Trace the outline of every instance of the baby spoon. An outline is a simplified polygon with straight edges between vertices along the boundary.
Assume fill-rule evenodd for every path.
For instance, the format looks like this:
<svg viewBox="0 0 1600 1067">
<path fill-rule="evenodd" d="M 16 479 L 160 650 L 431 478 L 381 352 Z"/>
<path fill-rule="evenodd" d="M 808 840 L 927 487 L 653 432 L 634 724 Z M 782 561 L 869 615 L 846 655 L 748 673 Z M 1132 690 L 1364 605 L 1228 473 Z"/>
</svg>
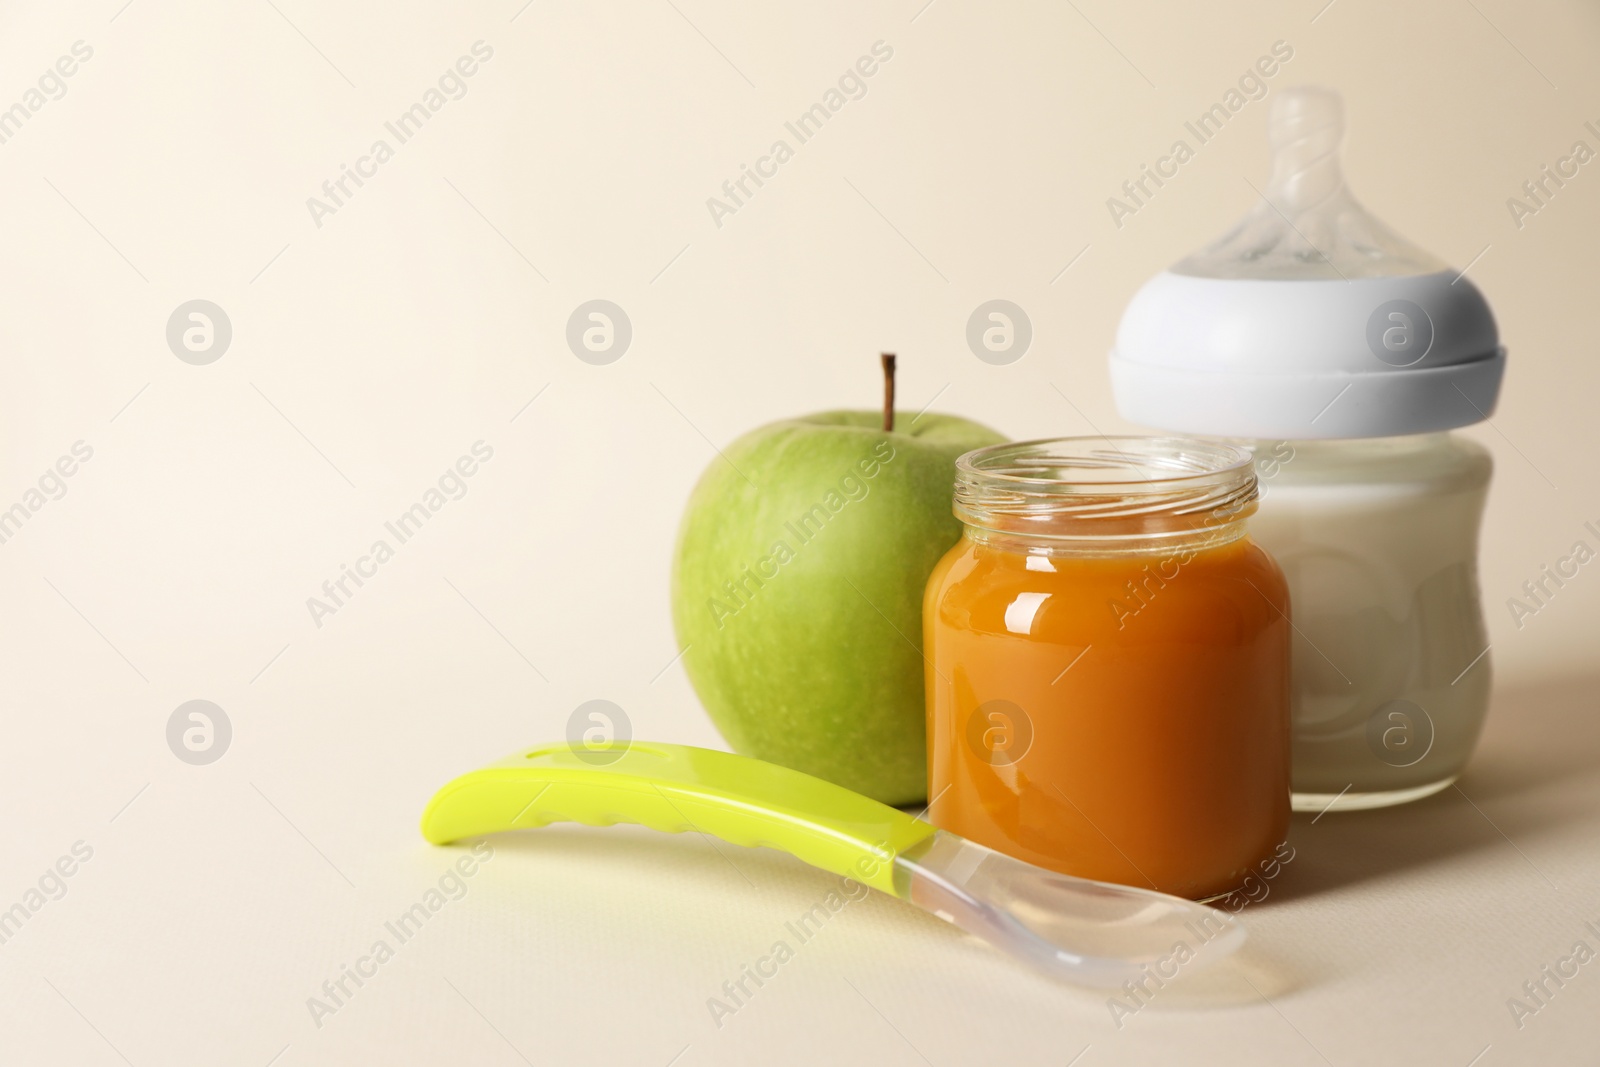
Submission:
<svg viewBox="0 0 1600 1067">
<path fill-rule="evenodd" d="M 1006 856 L 845 788 L 796 771 L 742 756 L 682 745 L 634 742 L 598 748 L 557 744 L 526 751 L 456 778 L 438 790 L 422 816 L 422 835 L 433 844 L 562 821 L 601 826 L 632 822 L 665 832 L 699 831 L 740 846 L 768 846 L 906 901 L 1053 975 L 1085 986 L 1114 987 L 1156 971 L 1164 980 L 1215 961 L 1237 949 L 1246 936 L 1243 927 L 1226 912 L 1167 894 L 1062 875 Z"/>
</svg>

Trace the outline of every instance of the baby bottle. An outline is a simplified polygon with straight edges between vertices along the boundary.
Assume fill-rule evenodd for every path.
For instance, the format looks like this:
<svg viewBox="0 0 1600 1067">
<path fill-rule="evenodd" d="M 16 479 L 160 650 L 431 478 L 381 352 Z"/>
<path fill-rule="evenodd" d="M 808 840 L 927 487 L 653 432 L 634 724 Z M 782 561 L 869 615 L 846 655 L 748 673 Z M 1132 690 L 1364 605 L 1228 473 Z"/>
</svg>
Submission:
<svg viewBox="0 0 1600 1067">
<path fill-rule="evenodd" d="M 1384 226 L 1352 197 L 1341 175 L 1342 100 L 1334 91 L 1307 87 L 1283 91 L 1273 101 L 1268 118 L 1273 170 L 1263 195 L 1240 223 L 1217 242 L 1149 280 L 1128 304 L 1109 358 L 1118 410 L 1132 421 L 1170 431 L 1227 438 L 1254 452 L 1261 498 L 1251 531 L 1287 574 L 1292 626 L 1292 790 L 1295 810 L 1373 808 L 1412 801 L 1448 787 L 1467 763 L 1486 715 L 1490 686 L 1489 654 L 1476 572 L 1478 531 L 1493 467 L 1486 449 L 1448 431 L 1486 419 L 1494 410 L 1506 359 L 1488 303 L 1470 280 Z"/>
</svg>

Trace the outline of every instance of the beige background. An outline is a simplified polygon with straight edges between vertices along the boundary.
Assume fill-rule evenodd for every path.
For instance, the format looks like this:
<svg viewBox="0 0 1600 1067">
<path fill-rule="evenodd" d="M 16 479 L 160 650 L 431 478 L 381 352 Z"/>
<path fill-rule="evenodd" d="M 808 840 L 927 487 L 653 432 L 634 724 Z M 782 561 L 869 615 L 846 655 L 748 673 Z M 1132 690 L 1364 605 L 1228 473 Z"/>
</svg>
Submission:
<svg viewBox="0 0 1600 1067">
<path fill-rule="evenodd" d="M 1583 2 L 1016 3 L 742 4 L 712 0 L 426 4 L 102 0 L 0 8 L 0 107 L 16 102 L 79 39 L 94 55 L 0 150 L 4 230 L 0 506 L 10 506 L 79 439 L 94 455 L 0 550 L 5 718 L 0 909 L 81 839 L 94 854 L 0 951 L 0 1061 L 97 1064 L 600 1063 L 1561 1064 L 1594 1061 L 1600 963 L 1589 964 L 1519 1031 L 1505 1002 L 1600 923 L 1600 749 L 1594 656 L 1600 573 L 1589 568 L 1519 630 L 1504 602 L 1600 519 L 1592 427 L 1600 163 L 1591 163 L 1519 230 L 1505 201 L 1600 122 L 1600 12 Z M 705 1004 L 832 886 L 788 858 L 631 831 L 566 828 L 496 842 L 493 862 L 337 1014 L 315 1027 L 305 1002 L 436 881 L 453 857 L 420 842 L 415 820 L 431 790 L 454 773 L 562 731 L 580 701 L 616 700 L 642 737 L 719 745 L 674 658 L 665 576 L 678 508 L 715 447 L 776 416 L 876 402 L 875 353 L 899 351 L 905 404 L 964 413 L 1018 437 L 1125 429 L 1110 407 L 1104 360 L 1121 306 L 1144 278 L 1216 234 L 1247 208 L 1265 171 L 1264 101 L 1251 103 L 1121 230 L 1104 203 L 1280 39 L 1295 50 L 1270 87 L 1317 80 L 1347 93 L 1351 185 L 1376 213 L 1477 280 L 1495 306 L 1512 365 L 1494 424 L 1468 431 L 1497 455 L 1482 564 L 1498 689 L 1488 737 L 1457 792 L 1397 812 L 1296 818 L 1295 859 L 1247 915 L 1253 939 L 1239 967 L 1163 996 L 1118 1031 L 1101 997 L 1051 985 L 884 897 L 851 905 L 720 1030 Z M 304 603 L 480 439 L 495 457 L 347 606 L 315 627 Z M 854 100 L 719 229 L 704 204 L 880 39 L 895 52 Z M 494 57 L 320 229 L 305 204 L 479 39 Z M 996 296 L 1026 308 L 1036 339 L 1020 363 L 989 367 L 964 346 L 967 315 Z M 223 706 L 235 732 L 223 759 L 199 768 L 173 758 L 163 732 L 174 707 L 197 697 Z M 564 346 L 567 316 L 597 296 L 627 309 L 635 339 L 618 363 L 588 366 Z M 168 315 L 196 297 L 226 309 L 232 346 L 208 367 L 181 363 L 163 338 Z"/>
</svg>

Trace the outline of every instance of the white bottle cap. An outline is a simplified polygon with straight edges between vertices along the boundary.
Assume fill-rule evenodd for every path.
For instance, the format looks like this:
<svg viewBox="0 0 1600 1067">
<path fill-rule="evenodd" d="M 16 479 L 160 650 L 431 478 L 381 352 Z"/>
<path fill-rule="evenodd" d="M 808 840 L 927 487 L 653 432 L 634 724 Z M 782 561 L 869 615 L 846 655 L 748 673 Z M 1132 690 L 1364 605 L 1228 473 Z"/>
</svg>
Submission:
<svg viewBox="0 0 1600 1067">
<path fill-rule="evenodd" d="M 1112 385 L 1120 413 L 1130 420 L 1171 431 L 1226 436 L 1273 438 L 1355 438 L 1435 432 L 1482 421 L 1493 412 L 1506 359 L 1488 303 L 1470 281 L 1394 233 L 1360 207 L 1343 184 L 1337 153 L 1343 130 L 1341 97 L 1329 90 L 1304 87 L 1282 91 L 1273 101 L 1268 124 L 1275 166 L 1265 195 L 1237 227 L 1212 246 L 1149 280 L 1125 310 L 1110 359 Z"/>
</svg>

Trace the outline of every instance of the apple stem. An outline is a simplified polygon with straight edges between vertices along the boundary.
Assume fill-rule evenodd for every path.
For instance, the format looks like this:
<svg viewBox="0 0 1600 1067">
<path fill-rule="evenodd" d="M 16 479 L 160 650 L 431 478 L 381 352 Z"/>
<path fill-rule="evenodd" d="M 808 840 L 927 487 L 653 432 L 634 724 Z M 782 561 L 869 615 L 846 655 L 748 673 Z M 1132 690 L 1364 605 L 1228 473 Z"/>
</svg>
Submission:
<svg viewBox="0 0 1600 1067">
<path fill-rule="evenodd" d="M 883 432 L 892 432 L 894 428 L 895 381 L 896 357 L 894 353 L 881 353 L 880 357 L 884 378 Z"/>
</svg>

